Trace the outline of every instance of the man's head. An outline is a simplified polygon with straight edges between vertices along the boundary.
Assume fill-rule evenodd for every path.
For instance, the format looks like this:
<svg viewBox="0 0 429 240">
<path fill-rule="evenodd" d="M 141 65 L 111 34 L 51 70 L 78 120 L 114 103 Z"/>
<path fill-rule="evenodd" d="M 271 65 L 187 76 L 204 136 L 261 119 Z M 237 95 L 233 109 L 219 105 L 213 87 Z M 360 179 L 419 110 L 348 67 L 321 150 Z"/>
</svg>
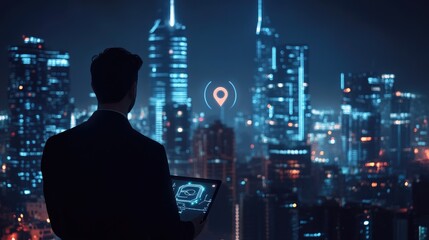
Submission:
<svg viewBox="0 0 429 240">
<path fill-rule="evenodd" d="M 92 81 L 91 82 L 92 87 L 96 95 L 99 104 L 110 104 L 119 102 L 129 95 L 134 98 L 129 110 L 131 110 L 135 100 L 135 90 L 138 77 L 138 72 L 143 62 L 139 56 L 135 54 L 133 54 L 122 48 L 107 48 L 101 53 L 93 57 L 91 68 Z"/>
</svg>

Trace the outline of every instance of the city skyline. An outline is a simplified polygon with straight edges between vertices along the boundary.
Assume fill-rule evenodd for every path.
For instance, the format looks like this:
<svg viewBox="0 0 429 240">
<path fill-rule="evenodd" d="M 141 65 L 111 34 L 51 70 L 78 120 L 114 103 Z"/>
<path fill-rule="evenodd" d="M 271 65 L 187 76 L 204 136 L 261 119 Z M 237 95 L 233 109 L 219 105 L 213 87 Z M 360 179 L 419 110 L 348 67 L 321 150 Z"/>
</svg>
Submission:
<svg viewBox="0 0 429 240">
<path fill-rule="evenodd" d="M 424 30 L 428 23 L 423 20 L 423 11 L 419 9 L 419 2 L 413 4 L 399 1 L 392 2 L 382 1 L 375 3 L 364 1 L 358 4 L 332 1 L 322 4 L 315 1 L 304 1 L 300 3 L 284 2 L 272 0 L 264 2 L 264 12 L 270 16 L 272 25 L 280 35 L 279 43 L 285 44 L 304 43 L 310 46 L 309 77 L 311 82 L 310 91 L 314 108 L 324 108 L 339 109 L 341 92 L 339 82 L 341 72 L 366 72 L 370 71 L 395 74 L 400 89 L 420 94 L 427 95 L 424 70 L 424 57 L 429 51 L 429 47 L 423 44 L 429 37 Z M 139 91 L 138 95 L 139 103 L 148 106 L 149 92 L 149 72 L 147 55 L 149 30 L 155 18 L 160 4 L 155 1 L 147 1 L 143 3 L 110 1 L 103 5 L 97 1 L 60 3 L 49 1 L 40 5 L 27 8 L 32 10 L 23 10 L 17 3 L 5 3 L 4 9 L 9 9 L 1 16 L 1 24 L 7 23 L 1 32 L 4 37 L 0 41 L 3 50 L 19 41 L 22 34 L 34 35 L 45 39 L 50 47 L 70 51 L 71 73 L 71 96 L 76 98 L 77 107 L 86 107 L 90 102 L 89 65 L 91 57 L 112 45 L 125 47 L 143 57 L 145 62 L 140 74 Z M 189 94 L 192 99 L 198 100 L 203 97 L 202 90 L 208 81 L 233 81 L 237 86 L 239 96 L 235 110 L 251 113 L 251 95 L 250 91 L 253 81 L 255 53 L 254 49 L 257 12 L 257 0 L 251 3 L 242 1 L 232 3 L 219 1 L 207 1 L 203 3 L 192 1 L 176 1 L 176 19 L 186 25 L 189 39 Z M 7 74 L 8 70 L 6 60 L 1 58 L 0 63 L 0 99 L 6 99 Z M 194 110 L 199 111 L 209 110 L 199 101 L 195 101 Z M 324 94 L 328 89 L 332 92 L 328 98 Z M 0 107 L 5 108 L 6 101 L 1 100 Z M 95 31 L 87 31 L 92 27 L 101 26 Z M 89 28 L 80 28 L 85 21 Z M 35 3 L 26 2 L 29 6 Z M 60 31 L 51 29 L 65 29 Z"/>
<path fill-rule="evenodd" d="M 423 12 L 417 3 L 362 0 L 358 3 L 330 0 L 324 3 L 313 0 L 303 0 L 298 3 L 273 0 L 234 1 L 152 0 L 142 3 L 134 0 L 118 1 L 69 1 L 58 3 L 50 0 L 39 5 L 27 2 L 26 8 L 11 3 L 5 4 L 10 11 L 0 18 L 13 22 L 4 30 L 8 51 L 7 74 L 3 74 L 0 61 L 0 90 L 3 84 L 1 75 L 6 75 L 8 99 L 0 104 L 0 228 L 0 235 L 16 238 L 28 235 L 52 238 L 51 219 L 55 230 L 55 217 L 47 215 L 41 185 L 40 158 L 47 138 L 97 116 L 95 93 L 91 94 L 89 66 L 92 56 L 110 47 L 122 47 L 141 56 L 145 62 L 141 70 L 137 105 L 127 117 L 132 128 L 164 145 L 170 174 L 222 180 L 222 184 L 208 224 L 199 239 L 244 239 L 249 240 L 298 239 L 429 239 L 429 210 L 423 205 L 427 197 L 422 190 L 429 184 L 429 132 L 427 100 L 429 95 L 425 64 L 429 48 Z M 109 147 L 113 141 L 129 138 L 108 134 L 117 128 L 109 124 L 100 132 L 93 132 L 90 124 L 84 124 L 64 133 L 72 135 L 79 128 L 88 133 L 92 141 L 60 141 L 76 148 L 47 145 L 79 153 L 90 149 L 102 153 L 102 160 L 92 161 L 86 171 L 67 167 L 60 189 L 71 186 L 92 187 L 93 176 L 106 177 L 116 183 L 128 178 L 104 175 L 103 170 L 134 165 L 135 159 L 146 159 L 152 148 L 135 154 L 124 154 L 125 145 L 115 144 L 108 152 L 93 143 L 101 135 Z M 228 96 L 228 90 L 221 85 L 227 82 L 234 88 L 234 107 L 210 108 L 206 96 L 222 107 L 220 99 Z M 132 192 L 117 192 L 110 184 L 107 198 L 95 200 L 101 204 L 110 198 L 113 211 L 123 209 L 115 199 Z M 71 154 L 54 162 L 80 166 L 87 163 L 87 155 Z M 76 173 L 91 176 L 69 181 Z M 83 191 L 73 187 L 77 192 L 63 197 L 78 196 Z M 217 89 L 206 91 L 211 82 Z M 133 160 L 124 164 L 116 159 Z M 105 211 L 87 208 L 96 213 Z"/>
</svg>

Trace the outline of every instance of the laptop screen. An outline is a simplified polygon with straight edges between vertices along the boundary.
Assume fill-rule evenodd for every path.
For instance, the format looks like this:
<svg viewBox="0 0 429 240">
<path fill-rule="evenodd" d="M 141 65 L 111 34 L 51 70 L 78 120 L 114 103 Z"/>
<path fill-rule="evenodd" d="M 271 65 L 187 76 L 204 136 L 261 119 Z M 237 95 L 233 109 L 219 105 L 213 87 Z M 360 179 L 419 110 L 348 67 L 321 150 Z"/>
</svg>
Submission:
<svg viewBox="0 0 429 240">
<path fill-rule="evenodd" d="M 175 196 L 180 217 L 181 221 L 190 221 L 196 217 L 203 214 L 205 219 L 216 196 L 218 190 L 221 184 L 221 180 L 204 179 L 187 177 L 171 176 L 172 181 L 173 191 Z"/>
</svg>

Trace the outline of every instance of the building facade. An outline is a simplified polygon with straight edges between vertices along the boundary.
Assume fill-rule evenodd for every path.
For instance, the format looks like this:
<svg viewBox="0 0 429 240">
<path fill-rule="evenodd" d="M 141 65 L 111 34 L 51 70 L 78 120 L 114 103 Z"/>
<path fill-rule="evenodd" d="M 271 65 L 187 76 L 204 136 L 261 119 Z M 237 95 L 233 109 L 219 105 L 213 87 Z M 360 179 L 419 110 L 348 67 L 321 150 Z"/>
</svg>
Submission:
<svg viewBox="0 0 429 240">
<path fill-rule="evenodd" d="M 275 63 L 276 53 L 276 46 L 279 40 L 279 36 L 274 28 L 270 26 L 270 20 L 268 16 L 263 14 L 263 0 L 258 0 L 258 15 L 256 31 L 256 56 L 255 60 L 256 66 L 256 72 L 254 78 L 254 85 L 252 89 L 252 108 L 253 112 L 252 117 L 256 148 L 256 152 L 260 152 L 257 150 L 261 147 L 260 143 L 267 143 L 264 139 L 266 128 L 266 122 L 267 114 L 266 107 L 267 105 L 265 93 L 265 88 L 268 81 L 273 78 L 273 73 L 277 67 Z"/>
<path fill-rule="evenodd" d="M 351 173 L 357 173 L 359 166 L 363 166 L 366 163 L 385 157 L 384 154 L 387 149 L 390 136 L 390 117 L 392 97 L 394 86 L 394 80 L 395 76 L 392 74 L 382 74 L 364 73 L 354 74 L 351 73 L 347 74 L 341 74 L 341 88 L 343 95 L 341 109 L 341 115 L 343 162 L 340 164 Z"/>
<path fill-rule="evenodd" d="M 11 191 L 11 196 L 16 196 L 20 199 L 26 196 L 34 195 L 38 196 L 42 194 L 42 175 L 40 169 L 40 162 L 45 141 L 50 136 L 70 128 L 70 117 L 72 108 L 69 103 L 70 80 L 69 75 L 69 53 L 62 51 L 54 51 L 46 49 L 44 45 L 44 40 L 36 37 L 23 36 L 23 41 L 22 45 L 9 47 L 9 66 L 10 70 L 8 92 L 8 100 L 10 115 L 9 135 L 10 139 L 6 162 L 9 178 L 7 186 Z"/>
<path fill-rule="evenodd" d="M 149 112 L 149 119 L 151 127 L 151 137 L 160 143 L 164 142 L 165 121 L 164 108 L 167 105 L 186 105 L 190 108 L 190 99 L 188 96 L 188 70 L 187 59 L 188 43 L 186 35 L 186 27 L 175 20 L 175 9 L 174 0 L 171 0 L 169 6 L 163 6 L 160 18 L 156 20 L 153 26 L 149 32 L 149 72 L 151 95 L 149 103 L 150 107 Z"/>
<path fill-rule="evenodd" d="M 226 126 L 219 121 L 215 121 L 214 123 L 206 127 L 200 127 L 194 133 L 192 144 L 193 154 L 194 176 L 197 177 L 222 180 L 222 185 L 218 194 L 217 200 L 211 211 L 210 221 L 208 225 L 210 231 L 214 232 L 216 237 L 227 239 L 232 239 L 236 226 L 234 218 L 236 199 L 236 176 L 235 163 L 236 165 L 235 135 L 233 129 Z"/>
</svg>

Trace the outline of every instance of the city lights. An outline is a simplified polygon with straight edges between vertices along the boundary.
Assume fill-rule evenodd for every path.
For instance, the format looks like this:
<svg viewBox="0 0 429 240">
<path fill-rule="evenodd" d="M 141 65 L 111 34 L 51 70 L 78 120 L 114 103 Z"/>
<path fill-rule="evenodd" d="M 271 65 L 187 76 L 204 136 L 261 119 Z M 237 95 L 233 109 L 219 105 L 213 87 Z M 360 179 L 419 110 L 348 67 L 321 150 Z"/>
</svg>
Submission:
<svg viewBox="0 0 429 240">
<path fill-rule="evenodd" d="M 348 239 L 352 236 L 364 239 L 384 239 L 427 238 L 429 230 L 428 217 L 429 129 L 424 77 L 412 87 L 422 75 L 422 58 L 409 56 L 425 51 L 426 38 L 422 37 L 406 51 L 401 45 L 409 44 L 402 35 L 414 40 L 415 29 L 425 29 L 401 10 L 394 14 L 385 14 L 383 24 L 369 13 L 382 38 L 382 48 L 378 37 L 372 38 L 370 46 L 361 37 L 371 36 L 364 23 L 355 28 L 348 20 L 336 21 L 339 14 L 330 14 L 329 23 L 338 22 L 349 28 L 334 28 L 342 38 L 331 42 L 313 38 L 311 26 L 307 34 L 296 34 L 293 29 L 302 29 L 302 23 L 286 17 L 299 16 L 295 3 L 279 4 L 255 0 L 252 8 L 235 2 L 227 5 L 232 14 L 224 14 L 215 3 L 204 11 L 185 1 L 163 0 L 153 19 L 136 19 L 131 10 L 124 22 L 134 18 L 132 29 L 141 29 L 141 21 L 150 21 L 152 25 L 132 38 L 123 37 L 124 48 L 139 49 L 138 54 L 146 60 L 139 75 L 145 92 L 139 92 L 135 107 L 126 115 L 130 125 L 137 131 L 162 144 L 166 151 L 170 174 L 222 180 L 223 185 L 219 197 L 220 207 L 212 212 L 200 239 Z M 86 81 L 81 72 L 89 73 L 81 65 L 91 59 L 81 60 L 82 51 L 75 48 L 74 41 L 59 41 L 47 31 L 42 31 L 48 41 L 35 36 L 18 36 L 18 42 L 10 42 L 4 60 L 8 72 L 3 76 L 7 89 L 5 109 L 0 109 L 0 208 L 2 216 L 14 216 L 5 220 L 4 229 L 0 229 L 7 239 L 33 238 L 52 239 L 54 235 L 43 197 L 43 180 L 40 170 L 44 144 L 49 137 L 84 123 L 98 107 L 95 93 L 90 92 L 91 103 L 85 103 L 88 93 L 81 83 Z M 377 2 L 368 10 L 365 3 L 360 3 L 358 13 L 351 7 L 346 12 L 351 14 L 353 21 L 361 21 L 358 17 L 386 6 Z M 253 8 L 251 27 L 224 22 L 231 16 L 244 16 L 239 23 L 249 20 L 248 10 Z M 308 25 L 324 11 L 317 11 L 308 15 Z M 391 40 L 385 29 L 396 29 L 395 41 Z M 37 19 L 23 8 L 20 16 Z M 354 3 L 329 8 L 332 13 Z M 42 15 L 41 11 L 39 21 L 59 14 Z M 71 51 L 52 50 L 48 46 L 57 46 Z M 197 23 L 188 21 L 202 16 L 206 18 Z M 391 27 L 389 23 L 402 21 L 403 25 Z M 99 43 L 104 44 L 110 37 L 108 33 Z M 392 45 L 399 49 L 384 54 Z M 121 182 L 112 174 L 112 184 Z M 415 26 L 404 33 L 404 26 Z M 324 26 L 328 23 L 321 18 L 319 24 Z M 241 13 L 232 9 L 239 5 Z M 65 39 L 80 40 L 68 35 Z M 403 7 L 411 12 L 415 7 Z M 79 49 L 89 49 L 80 43 Z M 112 195 L 118 189 L 112 185 Z M 57 23 L 64 23 L 60 15 Z M 119 207 L 112 204 L 110 211 Z M 271 22 L 270 15 L 277 16 Z M 97 171 L 93 177 L 101 177 Z M 239 39 L 241 46 L 234 45 Z M 64 34 L 76 32 L 71 29 Z"/>
</svg>

